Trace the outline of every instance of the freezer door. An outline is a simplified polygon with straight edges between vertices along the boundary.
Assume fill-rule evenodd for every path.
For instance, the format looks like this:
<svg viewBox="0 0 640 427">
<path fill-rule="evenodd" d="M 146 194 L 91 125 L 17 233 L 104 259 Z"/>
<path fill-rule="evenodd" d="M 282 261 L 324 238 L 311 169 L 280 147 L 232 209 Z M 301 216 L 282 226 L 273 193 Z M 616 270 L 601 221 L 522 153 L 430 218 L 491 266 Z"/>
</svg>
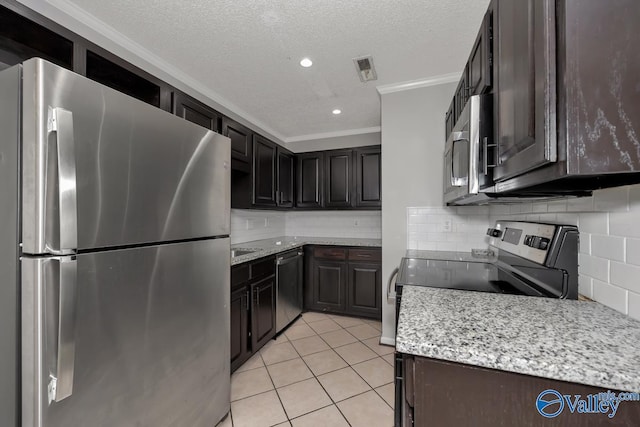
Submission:
<svg viewBox="0 0 640 427">
<path fill-rule="evenodd" d="M 228 413 L 230 404 L 229 328 L 230 274 L 229 239 L 224 238 L 59 257 L 23 259 L 22 264 L 22 371 L 22 427 L 68 427 L 73 426 L 112 427 L 212 427 Z"/>
<path fill-rule="evenodd" d="M 75 249 L 88 249 L 228 235 L 230 223 L 230 142 L 227 138 L 40 59 L 32 59 L 23 64 L 22 124 L 23 186 L 22 232 L 23 252 L 31 254 L 45 253 L 60 254 L 73 253 Z"/>
</svg>

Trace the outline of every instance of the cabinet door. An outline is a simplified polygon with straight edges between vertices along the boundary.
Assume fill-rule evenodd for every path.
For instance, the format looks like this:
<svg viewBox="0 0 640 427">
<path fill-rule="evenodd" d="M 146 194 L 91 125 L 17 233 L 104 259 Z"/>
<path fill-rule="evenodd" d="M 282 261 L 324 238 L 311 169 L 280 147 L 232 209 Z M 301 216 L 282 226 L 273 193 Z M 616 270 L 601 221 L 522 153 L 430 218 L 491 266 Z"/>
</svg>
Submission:
<svg viewBox="0 0 640 427">
<path fill-rule="evenodd" d="M 253 205 L 258 206 L 276 206 L 276 145 L 270 141 L 258 135 L 254 135 L 253 150 Z"/>
<path fill-rule="evenodd" d="M 455 105 L 455 98 L 450 105 L 450 106 L 445 115 L 445 140 L 448 139 L 449 135 L 453 129 L 453 128 L 455 124 L 455 117 L 454 113 Z"/>
<path fill-rule="evenodd" d="M 381 208 L 381 147 L 372 147 L 372 148 L 355 149 L 356 161 L 356 198 L 355 205 L 358 207 Z"/>
<path fill-rule="evenodd" d="M 325 194 L 324 207 L 352 207 L 352 202 L 351 198 L 353 173 L 352 169 L 353 163 L 352 150 L 335 150 L 325 152 Z"/>
<path fill-rule="evenodd" d="M 316 309 L 338 312 L 344 312 L 346 305 L 345 301 L 346 291 L 346 263 L 343 261 L 334 261 L 320 260 L 316 259 L 314 263 L 313 280 L 313 304 Z"/>
<path fill-rule="evenodd" d="M 492 25 L 492 11 L 489 9 L 484 18 L 480 30 L 472 49 L 468 64 L 469 94 L 474 95 L 485 93 L 492 86 L 492 73 L 491 69 L 492 63 L 491 37 Z"/>
<path fill-rule="evenodd" d="M 160 82 L 148 74 L 106 51 L 99 54 L 90 50 L 86 50 L 86 77 L 154 106 L 158 107 L 162 107 L 161 90 Z"/>
<path fill-rule="evenodd" d="M 250 292 L 248 286 L 237 290 L 231 294 L 230 313 L 231 313 L 230 326 L 231 337 L 230 344 L 230 353 L 231 371 L 234 371 L 248 359 L 251 354 L 250 350 L 249 341 L 250 337 L 249 332 L 248 318 L 249 308 L 249 294 Z"/>
<path fill-rule="evenodd" d="M 275 335 L 276 331 L 276 313 L 275 276 L 270 276 L 250 285 L 252 301 L 251 320 L 252 325 L 251 330 L 252 351 L 255 352 L 259 349 Z"/>
<path fill-rule="evenodd" d="M 220 122 L 222 118 L 221 114 L 183 93 L 179 92 L 175 92 L 173 96 L 173 108 L 174 114 L 215 132 L 219 132 L 220 128 Z"/>
<path fill-rule="evenodd" d="M 498 107 L 497 136 L 497 165 L 494 176 L 497 181 L 515 176 L 557 160 L 556 126 L 556 58 L 555 23 L 555 0 L 510 0 L 499 2 L 497 10 L 497 36 L 498 50 L 496 58 L 499 80 L 497 96 Z"/>
<path fill-rule="evenodd" d="M 468 91 L 468 65 L 464 70 L 455 93 L 455 116 L 459 117 L 466 104 L 468 97 L 469 92 Z"/>
<path fill-rule="evenodd" d="M 286 150 L 278 149 L 277 174 L 277 179 L 278 185 L 276 198 L 278 207 L 288 207 L 292 208 L 294 204 L 294 155 Z"/>
<path fill-rule="evenodd" d="M 61 35 L 11 10 L 4 5 L 0 9 L 0 70 L 20 63 L 34 57 L 42 58 L 68 69 L 72 69 L 74 58 L 74 43 Z"/>
<path fill-rule="evenodd" d="M 323 204 L 323 163 L 324 157 L 322 152 L 315 152 L 297 155 L 298 162 L 297 179 L 297 199 L 296 203 L 297 207 L 306 208 L 321 208 Z"/>
<path fill-rule="evenodd" d="M 348 277 L 346 307 L 348 314 L 363 315 L 381 319 L 381 263 L 376 263 L 354 262 L 350 261 L 348 265 Z"/>
<path fill-rule="evenodd" d="M 230 138 L 231 142 L 231 149 L 232 169 L 246 172 L 250 172 L 252 156 L 252 144 L 253 132 L 244 126 L 226 117 L 222 117 L 222 134 Z"/>
</svg>

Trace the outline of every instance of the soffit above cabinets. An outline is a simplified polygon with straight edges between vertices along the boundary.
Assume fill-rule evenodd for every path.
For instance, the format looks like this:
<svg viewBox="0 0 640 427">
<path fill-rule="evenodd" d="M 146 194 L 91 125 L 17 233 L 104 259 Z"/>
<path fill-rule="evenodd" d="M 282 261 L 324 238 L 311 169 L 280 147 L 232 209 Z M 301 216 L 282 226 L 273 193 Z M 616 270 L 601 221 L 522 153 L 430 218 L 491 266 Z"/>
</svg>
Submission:
<svg viewBox="0 0 640 427">
<path fill-rule="evenodd" d="M 46 15 L 57 14 L 69 22 L 76 22 L 74 30 L 91 40 L 105 36 L 175 78 L 185 77 L 199 94 L 216 102 L 251 122 L 258 123 L 285 142 L 330 135 L 363 133 L 380 130 L 380 101 L 376 87 L 460 73 L 490 0 L 337 0 L 322 2 L 310 0 L 259 1 L 253 0 L 194 0 L 187 2 L 171 0 L 49 0 L 45 6 L 38 6 L 38 0 L 19 0 Z M 378 79 L 367 83 L 361 82 L 354 68 L 353 58 L 373 55 Z M 307 56 L 314 62 L 311 68 L 301 68 L 299 61 Z M 339 116 L 331 113 L 337 108 L 343 111 Z"/>
</svg>

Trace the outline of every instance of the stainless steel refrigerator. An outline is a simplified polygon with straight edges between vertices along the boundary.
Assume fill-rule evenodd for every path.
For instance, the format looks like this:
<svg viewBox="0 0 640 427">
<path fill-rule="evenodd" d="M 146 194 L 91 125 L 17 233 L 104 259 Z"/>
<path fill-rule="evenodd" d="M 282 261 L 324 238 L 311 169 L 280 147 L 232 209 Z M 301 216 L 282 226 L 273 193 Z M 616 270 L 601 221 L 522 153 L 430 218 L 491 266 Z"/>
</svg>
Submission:
<svg viewBox="0 0 640 427">
<path fill-rule="evenodd" d="M 229 412 L 230 390 L 229 380 L 230 144 L 228 139 L 45 61 L 34 59 L 0 72 L 0 409 L 2 426 L 47 427 L 213 426 Z"/>
</svg>

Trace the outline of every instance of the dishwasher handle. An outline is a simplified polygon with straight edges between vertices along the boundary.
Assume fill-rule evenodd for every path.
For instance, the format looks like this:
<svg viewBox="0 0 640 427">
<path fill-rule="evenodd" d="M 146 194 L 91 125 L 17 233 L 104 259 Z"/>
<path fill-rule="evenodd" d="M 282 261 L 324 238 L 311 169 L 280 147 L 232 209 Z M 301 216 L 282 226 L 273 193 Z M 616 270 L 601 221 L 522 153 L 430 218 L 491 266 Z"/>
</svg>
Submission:
<svg viewBox="0 0 640 427">
<path fill-rule="evenodd" d="M 397 275 L 399 271 L 399 267 L 396 267 L 392 272 L 390 276 L 388 281 L 387 292 L 387 300 L 389 301 L 395 299 L 395 295 L 392 299 L 391 295 L 391 291 L 393 280 L 393 278 Z"/>
<path fill-rule="evenodd" d="M 287 264 L 287 263 L 292 262 L 303 256 L 303 252 L 301 251 L 297 251 L 299 252 L 289 254 L 289 256 L 281 256 L 277 257 L 276 261 L 276 265 L 280 265 Z"/>
</svg>

